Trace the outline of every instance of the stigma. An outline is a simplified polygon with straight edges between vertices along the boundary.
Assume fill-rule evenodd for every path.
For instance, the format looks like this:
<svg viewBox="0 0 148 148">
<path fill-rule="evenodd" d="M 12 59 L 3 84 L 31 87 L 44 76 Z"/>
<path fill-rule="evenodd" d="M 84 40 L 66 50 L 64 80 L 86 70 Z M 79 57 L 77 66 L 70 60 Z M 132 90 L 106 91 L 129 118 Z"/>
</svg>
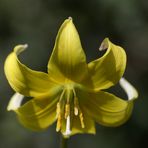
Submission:
<svg viewBox="0 0 148 148">
<path fill-rule="evenodd" d="M 68 137 L 71 135 L 72 129 L 72 125 L 74 124 L 71 124 L 73 120 L 73 118 L 78 118 L 79 121 L 80 119 L 80 124 L 81 128 L 85 128 L 84 119 L 82 111 L 80 107 L 79 101 L 75 91 L 73 87 L 65 87 L 62 92 L 60 96 L 59 100 L 57 104 L 56 114 L 57 120 L 56 130 L 57 132 L 61 131 L 61 128 L 64 136 Z M 65 129 L 64 133 L 63 130 L 63 129 Z"/>
</svg>

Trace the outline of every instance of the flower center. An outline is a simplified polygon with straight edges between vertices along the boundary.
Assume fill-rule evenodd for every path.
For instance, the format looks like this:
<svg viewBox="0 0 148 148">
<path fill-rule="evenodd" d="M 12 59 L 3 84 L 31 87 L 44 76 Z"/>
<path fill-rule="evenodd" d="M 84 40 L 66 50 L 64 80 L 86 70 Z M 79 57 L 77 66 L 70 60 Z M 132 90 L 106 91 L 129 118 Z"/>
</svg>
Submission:
<svg viewBox="0 0 148 148">
<path fill-rule="evenodd" d="M 64 135 L 67 136 L 69 136 L 71 133 L 71 122 L 74 116 L 78 116 L 81 124 L 82 129 L 83 128 L 85 128 L 84 120 L 82 111 L 81 111 L 78 99 L 76 95 L 76 93 L 74 87 L 70 85 L 66 85 L 66 86 L 63 90 L 60 97 L 58 102 L 57 105 L 57 111 L 56 109 L 57 115 L 57 123 L 56 130 L 57 132 L 61 130 L 62 127 L 64 122 L 66 122 L 66 127 Z"/>
</svg>

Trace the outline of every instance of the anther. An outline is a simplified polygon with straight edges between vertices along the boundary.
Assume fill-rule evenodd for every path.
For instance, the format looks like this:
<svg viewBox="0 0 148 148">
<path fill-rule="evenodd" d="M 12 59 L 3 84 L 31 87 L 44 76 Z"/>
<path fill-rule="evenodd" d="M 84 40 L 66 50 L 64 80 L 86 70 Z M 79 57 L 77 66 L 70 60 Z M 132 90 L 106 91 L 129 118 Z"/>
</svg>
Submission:
<svg viewBox="0 0 148 148">
<path fill-rule="evenodd" d="M 59 130 L 60 132 L 61 127 L 62 117 L 60 113 L 58 116 L 56 128 L 57 133 Z"/>
<path fill-rule="evenodd" d="M 81 123 L 81 127 L 84 128 L 85 128 L 84 120 L 82 112 L 79 114 L 80 121 Z"/>
<path fill-rule="evenodd" d="M 76 107 L 74 107 L 74 113 L 76 117 L 78 114 L 78 108 Z"/>
<path fill-rule="evenodd" d="M 60 103 L 58 101 L 57 106 L 57 110 L 56 108 L 57 117 L 61 111 L 60 107 Z"/>
<path fill-rule="evenodd" d="M 77 117 L 79 110 L 79 104 L 78 99 L 75 95 L 74 100 L 74 113 Z"/>
<path fill-rule="evenodd" d="M 56 114 L 57 118 L 57 122 L 56 129 L 57 132 L 60 131 L 62 123 L 62 115 L 61 110 L 62 112 L 61 104 L 62 106 L 62 101 L 65 91 L 65 89 L 64 89 L 61 94 L 60 99 L 59 97 L 59 102 L 57 104 L 56 112 L 57 116 Z"/>
<path fill-rule="evenodd" d="M 67 119 L 67 118 L 70 114 L 70 104 L 66 104 L 65 107 L 65 119 Z"/>
<path fill-rule="evenodd" d="M 61 112 L 60 103 L 58 101 L 57 106 L 56 112 L 57 116 L 57 119 L 58 117 L 57 122 L 56 131 L 58 132 L 60 130 L 61 126 L 62 117 L 61 116 Z"/>
<path fill-rule="evenodd" d="M 77 98 L 75 90 L 73 88 L 74 100 L 74 112 L 75 116 L 77 116 L 79 112 L 79 105 L 78 98 Z"/>
</svg>

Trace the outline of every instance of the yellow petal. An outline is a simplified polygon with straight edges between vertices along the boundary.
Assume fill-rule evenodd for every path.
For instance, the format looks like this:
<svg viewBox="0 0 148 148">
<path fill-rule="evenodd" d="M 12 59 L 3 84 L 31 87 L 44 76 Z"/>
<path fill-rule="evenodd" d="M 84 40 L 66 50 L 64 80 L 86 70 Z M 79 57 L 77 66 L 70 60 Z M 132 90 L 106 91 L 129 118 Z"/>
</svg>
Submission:
<svg viewBox="0 0 148 148">
<path fill-rule="evenodd" d="M 18 118 L 22 124 L 23 125 L 27 128 L 31 129 L 32 130 L 41 130 L 46 129 L 49 125 L 53 124 L 56 120 L 56 104 L 58 101 L 58 95 L 50 98 L 47 97 L 42 99 L 43 100 L 37 100 L 39 99 L 35 98 L 29 101 L 23 105 L 21 107 L 21 104 L 23 100 L 23 96 L 17 93 L 11 98 L 11 99 L 8 106 L 8 110 L 12 110 L 15 111 L 18 117 Z"/>
<path fill-rule="evenodd" d="M 133 108 L 134 98 L 135 100 L 138 96 L 138 94 L 135 88 L 128 82 L 124 79 L 121 79 L 120 83 L 126 92 L 128 97 L 128 99 L 127 101 L 120 98 L 112 94 L 106 92 L 100 91 L 96 93 L 90 93 L 86 94 L 86 92 L 81 92 L 80 96 L 83 98 L 85 98 L 83 101 L 84 107 L 85 109 L 92 118 L 97 122 L 102 125 L 107 126 L 112 126 L 110 127 L 118 126 L 122 124 L 128 120 L 131 114 Z"/>
<path fill-rule="evenodd" d="M 101 50 L 103 50 L 107 48 L 107 50 L 103 57 L 100 58 L 96 60 L 89 63 L 88 66 L 92 82 L 91 83 L 85 82 L 88 84 L 86 84 L 91 90 L 91 87 L 95 89 L 94 90 L 106 89 L 114 85 L 119 81 L 123 74 L 125 70 L 126 64 L 126 54 L 122 47 L 116 45 L 110 42 L 109 39 L 106 38 L 102 43 L 100 49 Z"/>
<path fill-rule="evenodd" d="M 5 69 L 5 74 L 7 78 L 9 83 L 14 90 L 26 96 L 33 96 L 35 97 L 45 93 L 49 93 L 49 91 L 53 93 L 56 92 L 56 84 L 50 80 L 50 78 L 48 74 L 42 72 L 38 72 L 30 69 L 24 65 L 19 61 L 17 56 L 28 46 L 26 45 L 19 45 L 14 48 L 14 52 L 10 53 L 5 62 L 4 71 Z M 54 88 L 54 92 L 53 90 Z"/>
<path fill-rule="evenodd" d="M 74 81 L 79 82 L 86 76 L 87 72 L 87 67 L 85 54 L 82 48 L 78 33 L 73 23 L 72 18 L 68 18 L 70 19 L 66 19 L 60 28 L 58 33 L 53 51 L 48 64 L 48 71 L 51 76 L 56 80 L 62 82 L 62 83 L 70 79 L 70 80 Z"/>
</svg>

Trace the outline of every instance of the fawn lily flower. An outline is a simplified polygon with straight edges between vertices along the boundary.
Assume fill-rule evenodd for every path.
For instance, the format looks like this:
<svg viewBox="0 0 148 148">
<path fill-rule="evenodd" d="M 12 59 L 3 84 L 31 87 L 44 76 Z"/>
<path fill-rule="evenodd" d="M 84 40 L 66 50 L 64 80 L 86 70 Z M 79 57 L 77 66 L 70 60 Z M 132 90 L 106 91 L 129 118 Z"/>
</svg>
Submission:
<svg viewBox="0 0 148 148">
<path fill-rule="evenodd" d="M 12 53 L 10 53 L 5 62 L 5 66 L 4 67 L 6 76 L 10 85 L 16 92 L 9 102 L 8 109 L 15 111 L 21 123 L 26 127 L 35 130 L 44 130 L 56 121 L 56 131 L 61 131 L 65 137 L 78 133 L 88 133 L 95 134 L 95 122 L 99 123 L 99 124 L 112 127 L 121 125 L 128 119 L 132 111 L 134 99 L 138 96 L 136 89 L 126 80 L 122 76 L 124 72 L 126 64 L 126 55 L 124 49 L 114 44 L 107 38 L 101 44 L 100 50 L 104 50 L 107 49 L 106 53 L 101 57 L 87 64 L 85 54 L 82 48 L 78 33 L 73 23 L 72 18 L 67 18 L 60 28 L 58 33 L 53 51 L 48 63 L 48 73 L 40 72 L 31 69 L 27 67 L 18 60 L 18 55 L 27 48 L 27 45 L 19 45 L 15 47 Z M 124 100 L 114 95 L 104 91 L 103 90 L 115 85 L 118 81 L 127 94 L 129 100 Z M 25 95 L 33 98 L 26 103 L 22 104 Z"/>
</svg>

